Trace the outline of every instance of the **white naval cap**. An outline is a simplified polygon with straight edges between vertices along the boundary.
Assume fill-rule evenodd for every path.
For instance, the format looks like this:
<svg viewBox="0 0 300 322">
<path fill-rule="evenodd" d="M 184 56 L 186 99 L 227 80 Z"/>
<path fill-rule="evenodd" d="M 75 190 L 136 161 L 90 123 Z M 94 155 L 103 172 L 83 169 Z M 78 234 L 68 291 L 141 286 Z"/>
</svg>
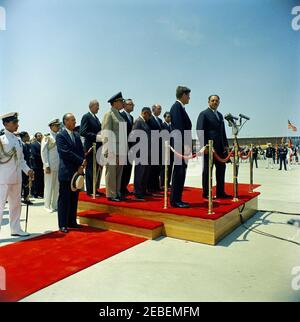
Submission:
<svg viewBox="0 0 300 322">
<path fill-rule="evenodd" d="M 49 122 L 48 126 L 55 125 L 55 124 L 60 125 L 60 120 L 59 119 L 55 119 L 53 120 L 50 122 Z"/>
<path fill-rule="evenodd" d="M 19 121 L 18 118 L 18 113 L 16 112 L 10 112 L 12 113 L 8 113 L 0 116 L 0 120 L 1 118 L 3 123 L 7 122 L 11 122 L 11 121 L 15 122 Z"/>
</svg>

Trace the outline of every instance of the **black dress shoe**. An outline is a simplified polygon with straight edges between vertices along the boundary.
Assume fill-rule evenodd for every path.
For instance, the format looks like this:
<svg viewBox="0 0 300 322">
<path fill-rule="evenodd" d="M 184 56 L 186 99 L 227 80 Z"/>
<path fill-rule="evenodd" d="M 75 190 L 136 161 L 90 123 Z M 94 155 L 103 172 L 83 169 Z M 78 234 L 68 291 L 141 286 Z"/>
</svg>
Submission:
<svg viewBox="0 0 300 322">
<path fill-rule="evenodd" d="M 98 191 L 95 195 L 95 197 L 100 197 L 104 195 L 103 193 L 98 193 Z M 88 196 L 93 197 L 93 194 L 87 193 Z"/>
<path fill-rule="evenodd" d="M 133 200 L 138 201 L 145 201 L 145 200 L 144 196 L 140 195 L 135 195 L 135 199 L 134 197 Z"/>
<path fill-rule="evenodd" d="M 78 224 L 73 224 L 75 225 L 71 225 L 67 228 L 79 229 L 84 227 L 83 226 Z"/>
<path fill-rule="evenodd" d="M 108 201 L 119 202 L 121 201 L 121 199 L 117 197 L 113 198 L 109 197 L 107 199 Z"/>
<path fill-rule="evenodd" d="M 209 196 L 205 195 L 202 195 L 202 198 L 205 199 L 209 199 Z M 212 199 L 215 200 L 216 198 L 216 196 L 212 196 Z"/>
<path fill-rule="evenodd" d="M 126 198 L 123 194 L 122 196 L 120 196 L 117 198 L 121 200 L 119 201 L 127 201 L 130 199 Z"/>
<path fill-rule="evenodd" d="M 186 202 L 181 201 L 181 204 L 188 205 L 186 206 L 190 207 L 190 204 Z"/>
<path fill-rule="evenodd" d="M 171 206 L 175 208 L 190 208 L 190 205 L 186 203 L 178 202 L 174 203 L 172 203 Z"/>
<path fill-rule="evenodd" d="M 64 233 L 68 233 L 69 232 L 67 228 L 66 227 L 62 227 L 61 229 L 60 227 L 60 232 Z"/>
<path fill-rule="evenodd" d="M 217 198 L 226 199 L 231 199 L 234 197 L 232 195 L 224 193 L 225 194 L 217 195 Z"/>
</svg>

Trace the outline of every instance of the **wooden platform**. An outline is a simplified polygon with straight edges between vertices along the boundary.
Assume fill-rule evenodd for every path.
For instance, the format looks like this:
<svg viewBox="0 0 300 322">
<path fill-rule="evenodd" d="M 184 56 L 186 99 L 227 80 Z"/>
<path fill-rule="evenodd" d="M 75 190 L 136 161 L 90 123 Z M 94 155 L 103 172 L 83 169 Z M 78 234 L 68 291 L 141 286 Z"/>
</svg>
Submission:
<svg viewBox="0 0 300 322">
<path fill-rule="evenodd" d="M 143 219 L 142 220 L 135 217 L 128 217 L 124 215 L 114 214 L 115 213 L 110 214 L 97 211 L 93 211 L 89 210 L 89 211 L 78 212 L 78 216 L 80 224 L 84 224 L 93 227 L 127 234 L 148 239 L 155 239 L 161 236 L 164 224 L 161 222 L 151 220 Z"/>
<path fill-rule="evenodd" d="M 151 210 L 151 203 L 149 203 L 148 210 L 142 209 L 124 207 L 116 203 L 112 205 L 112 204 L 97 203 L 85 201 L 79 201 L 79 211 L 90 210 L 95 210 L 107 213 L 117 213 L 121 215 L 163 222 L 162 234 L 166 236 L 186 240 L 212 245 L 216 245 L 219 241 L 240 225 L 240 212 L 242 210 L 243 218 L 247 219 L 254 215 L 257 211 L 258 199 L 258 195 L 255 195 L 253 198 L 227 213 L 216 219 L 201 218 L 175 214 L 171 212 L 164 211 L 160 212 Z M 93 227 L 99 227 L 95 221 L 95 220 L 87 218 L 80 222 Z M 128 229 L 128 233 L 134 235 L 134 228 L 130 227 Z M 103 226 L 100 228 L 110 229 L 108 224 L 106 228 Z"/>
</svg>

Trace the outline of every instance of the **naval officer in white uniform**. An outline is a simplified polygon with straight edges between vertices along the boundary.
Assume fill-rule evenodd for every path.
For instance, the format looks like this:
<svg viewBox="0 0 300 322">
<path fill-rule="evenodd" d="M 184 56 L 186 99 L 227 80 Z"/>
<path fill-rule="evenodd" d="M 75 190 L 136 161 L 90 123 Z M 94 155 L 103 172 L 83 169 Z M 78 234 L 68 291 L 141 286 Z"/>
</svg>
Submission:
<svg viewBox="0 0 300 322">
<path fill-rule="evenodd" d="M 57 206 L 59 186 L 58 176 L 59 162 L 59 157 L 56 144 L 56 136 L 60 129 L 60 123 L 59 119 L 55 119 L 49 123 L 50 130 L 49 134 L 44 136 L 41 143 L 41 157 L 43 162 L 44 174 L 44 201 L 45 207 L 48 212 L 53 212 L 57 210 Z"/>
<path fill-rule="evenodd" d="M 0 231 L 6 201 L 8 201 L 9 207 L 11 234 L 13 236 L 28 236 L 29 234 L 23 231 L 20 224 L 21 208 L 21 195 L 22 171 L 33 179 L 34 173 L 27 165 L 24 158 L 21 139 L 14 134 L 18 129 L 18 113 L 10 113 L 5 115 L 0 116 L 1 119 L 5 128 L 4 134 L 0 136 Z"/>
</svg>

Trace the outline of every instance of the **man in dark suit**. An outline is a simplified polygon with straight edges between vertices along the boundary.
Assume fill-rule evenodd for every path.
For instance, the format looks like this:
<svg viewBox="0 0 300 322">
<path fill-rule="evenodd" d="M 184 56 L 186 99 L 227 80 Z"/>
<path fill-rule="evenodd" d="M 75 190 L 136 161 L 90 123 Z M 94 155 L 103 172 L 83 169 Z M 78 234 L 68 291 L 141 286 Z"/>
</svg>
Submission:
<svg viewBox="0 0 300 322">
<path fill-rule="evenodd" d="M 163 116 L 164 117 L 163 128 L 165 130 L 166 130 L 170 133 L 174 130 L 173 126 L 171 122 L 171 116 L 170 112 L 165 112 Z M 170 150 L 169 160 L 168 171 L 168 180 L 167 178 L 168 188 L 172 187 L 171 186 L 171 181 L 173 168 L 174 158 L 174 153 Z M 165 174 L 165 168 L 164 164 L 166 164 L 164 162 L 161 171 L 161 176 L 160 174 L 161 179 L 161 183 L 163 187 L 164 186 Z M 173 146 L 174 146 L 173 139 L 171 136 L 170 141 L 170 145 Z M 164 158 L 164 146 L 163 144 L 163 160 Z"/>
<path fill-rule="evenodd" d="M 44 196 L 44 173 L 43 164 L 41 156 L 41 142 L 43 137 L 42 133 L 38 132 L 34 135 L 34 136 L 36 140 L 31 145 L 32 164 L 32 168 L 34 171 L 35 175 L 35 179 L 33 182 L 33 196 L 36 198 L 43 198 Z"/>
<path fill-rule="evenodd" d="M 29 167 L 31 167 L 31 160 L 32 156 L 31 155 L 31 151 L 30 138 L 28 132 L 23 131 L 23 132 L 18 133 L 22 141 L 23 149 L 24 159 Z M 22 189 L 23 203 L 26 204 L 32 205 L 33 204 L 29 199 L 29 179 L 27 175 L 23 172 L 22 173 Z"/>
<path fill-rule="evenodd" d="M 99 109 L 99 102 L 96 100 L 92 100 L 89 105 L 89 112 L 84 115 L 81 120 L 80 130 L 80 134 L 84 139 L 84 149 L 86 154 L 95 142 L 96 144 L 96 149 L 101 148 L 101 138 L 100 134 L 101 130 L 101 124 L 97 116 Z M 93 193 L 93 151 L 92 149 L 86 158 L 87 162 L 86 173 L 86 186 L 87 194 L 91 196 Z M 97 161 L 96 166 L 96 196 L 101 196 L 97 191 L 100 185 L 102 170 L 102 168 Z"/>
<path fill-rule="evenodd" d="M 192 124 L 190 119 L 185 109 L 185 105 L 189 103 L 191 90 L 189 88 L 182 86 L 178 86 L 176 91 L 176 95 L 177 101 L 173 105 L 170 111 L 172 122 L 174 130 L 178 130 L 181 134 L 182 139 L 182 143 L 178 152 L 183 155 L 191 153 L 191 146 L 192 142 L 191 135 Z M 188 208 L 191 206 L 187 203 L 182 201 L 182 197 L 184 186 L 186 174 L 187 164 L 182 158 L 175 157 L 172 178 L 172 183 L 170 200 L 171 206 L 175 207 L 184 208 Z M 175 141 L 175 148 L 177 148 L 177 145 Z M 184 140 L 185 137 L 188 140 Z"/>
<path fill-rule="evenodd" d="M 59 230 L 64 233 L 68 233 L 68 228 L 80 228 L 81 226 L 77 224 L 76 220 L 77 212 L 78 197 L 79 191 L 72 191 L 71 186 L 71 181 L 73 176 L 76 172 L 82 175 L 86 163 L 84 151 L 82 143 L 79 134 L 73 131 L 75 127 L 76 120 L 73 114 L 68 113 L 63 116 L 63 123 L 65 126 L 65 130 L 58 134 L 56 138 L 57 148 L 60 160 L 59 167 L 59 186 L 58 209 Z"/>
<path fill-rule="evenodd" d="M 223 116 L 217 109 L 220 103 L 220 99 L 218 95 L 210 95 L 208 99 L 208 103 L 209 107 L 205 110 L 201 112 L 198 118 L 196 127 L 199 140 L 201 143 L 201 132 L 199 131 L 204 131 L 204 145 L 208 144 L 208 140 L 213 140 L 213 146 L 215 151 L 221 158 L 225 158 L 228 154 L 229 150 L 227 138 L 225 128 Z M 226 164 L 218 161 L 214 159 L 214 163 L 216 167 L 216 190 L 217 198 L 232 198 L 232 196 L 225 193 L 225 176 Z M 203 198 L 208 198 L 208 180 L 209 168 L 208 170 L 209 162 L 208 156 L 206 153 L 204 156 L 204 166 L 202 178 Z"/>
<path fill-rule="evenodd" d="M 147 147 L 144 143 L 141 147 L 147 150 L 147 159 L 146 154 L 140 151 L 142 153 L 137 153 L 135 162 L 136 162 L 135 166 L 134 179 L 134 193 L 137 199 L 143 201 L 145 196 L 149 195 L 147 192 L 147 188 L 149 179 L 150 171 L 151 149 L 151 129 L 147 123 L 151 117 L 151 111 L 149 107 L 143 107 L 141 114 L 136 120 L 133 126 L 132 135 L 137 130 L 144 131 L 146 135 L 147 139 Z"/>
<path fill-rule="evenodd" d="M 152 157 L 156 154 L 156 150 L 158 153 L 155 158 L 150 161 L 154 162 L 154 161 L 159 164 L 152 164 L 151 163 L 150 170 L 150 174 L 151 180 L 149 180 L 148 184 L 148 188 L 150 192 L 156 192 L 161 190 L 161 186 L 160 175 L 162 164 L 162 141 L 163 140 L 159 139 L 158 151 L 157 151 L 157 147 L 157 146 L 152 144 Z M 163 123 L 159 116 L 160 115 L 162 110 L 161 105 L 157 104 L 156 104 L 152 106 L 152 117 L 149 119 L 148 124 L 151 130 L 152 131 L 156 131 L 160 132 L 163 128 Z"/>
<path fill-rule="evenodd" d="M 127 124 L 127 139 L 132 131 L 134 120 L 131 114 L 129 113 L 133 112 L 134 108 L 134 102 L 130 99 L 126 99 L 124 105 L 124 110 L 120 113 L 126 122 Z M 122 196 L 124 197 L 129 194 L 128 185 L 129 184 L 132 170 L 132 165 L 129 161 L 128 156 L 127 158 L 127 165 L 124 165 L 122 174 L 121 183 L 121 187 L 120 191 Z M 128 142 L 128 150 L 129 150 L 131 146 L 130 142 Z"/>
</svg>

